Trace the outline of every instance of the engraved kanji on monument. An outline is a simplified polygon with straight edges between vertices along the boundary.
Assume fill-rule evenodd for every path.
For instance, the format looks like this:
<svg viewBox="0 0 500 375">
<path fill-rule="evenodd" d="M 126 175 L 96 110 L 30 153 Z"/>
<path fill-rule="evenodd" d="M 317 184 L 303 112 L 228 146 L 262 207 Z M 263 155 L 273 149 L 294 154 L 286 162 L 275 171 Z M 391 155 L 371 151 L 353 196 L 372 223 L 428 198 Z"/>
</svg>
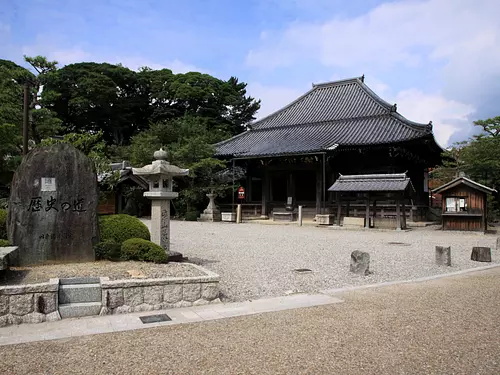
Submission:
<svg viewBox="0 0 500 375">
<path fill-rule="evenodd" d="M 98 240 L 98 225 L 97 216 L 98 194 L 97 176 L 92 162 L 81 152 L 69 144 L 57 144 L 49 146 L 37 148 L 27 154 L 16 171 L 12 180 L 8 220 L 8 236 L 11 243 L 18 247 L 18 262 L 20 266 L 56 262 L 68 262 L 91 261 L 95 260 L 93 246 Z"/>
</svg>

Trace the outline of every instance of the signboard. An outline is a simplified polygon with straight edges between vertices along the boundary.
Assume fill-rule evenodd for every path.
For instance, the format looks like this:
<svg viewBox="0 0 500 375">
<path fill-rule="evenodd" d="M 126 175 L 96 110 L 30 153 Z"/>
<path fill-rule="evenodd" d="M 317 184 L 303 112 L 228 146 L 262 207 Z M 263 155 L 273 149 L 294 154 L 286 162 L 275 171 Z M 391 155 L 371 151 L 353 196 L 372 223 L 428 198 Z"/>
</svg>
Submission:
<svg viewBox="0 0 500 375">
<path fill-rule="evenodd" d="M 245 199 L 245 191 L 244 187 L 240 186 L 237 191 L 238 193 L 238 199 L 243 200 Z"/>
<path fill-rule="evenodd" d="M 53 177 L 42 177 L 41 180 L 41 191 L 56 191 L 56 179 Z"/>
</svg>

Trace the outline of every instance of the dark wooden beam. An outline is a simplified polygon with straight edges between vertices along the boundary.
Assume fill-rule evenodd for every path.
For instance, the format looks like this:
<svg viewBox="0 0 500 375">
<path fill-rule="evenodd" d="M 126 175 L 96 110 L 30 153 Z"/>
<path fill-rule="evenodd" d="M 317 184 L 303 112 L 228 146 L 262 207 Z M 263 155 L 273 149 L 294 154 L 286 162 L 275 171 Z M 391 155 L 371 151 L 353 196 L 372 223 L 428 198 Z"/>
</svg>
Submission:
<svg viewBox="0 0 500 375">
<path fill-rule="evenodd" d="M 370 195 L 371 194 L 367 193 L 366 204 L 365 222 L 365 228 L 369 228 L 369 224 L 370 208 Z"/>
<path fill-rule="evenodd" d="M 340 225 L 341 213 L 341 195 L 338 191 L 337 194 L 337 225 L 341 226 Z"/>
<path fill-rule="evenodd" d="M 396 199 L 396 229 L 399 230 L 401 229 L 401 220 L 400 203 L 400 199 L 399 195 Z"/>
</svg>

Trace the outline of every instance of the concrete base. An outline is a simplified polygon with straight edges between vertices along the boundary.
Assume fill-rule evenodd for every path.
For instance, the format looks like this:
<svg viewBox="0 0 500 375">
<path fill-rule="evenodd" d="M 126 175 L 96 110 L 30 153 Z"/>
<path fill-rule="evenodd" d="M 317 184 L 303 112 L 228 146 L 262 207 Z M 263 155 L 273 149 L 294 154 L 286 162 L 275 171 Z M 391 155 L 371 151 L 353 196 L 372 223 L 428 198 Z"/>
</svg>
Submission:
<svg viewBox="0 0 500 375">
<path fill-rule="evenodd" d="M 297 213 L 291 212 L 274 212 L 273 215 L 273 221 L 285 221 L 289 222 L 296 221 L 297 219 Z"/>
<path fill-rule="evenodd" d="M 364 218 L 352 217 L 344 217 L 343 221 L 343 225 L 344 227 L 363 228 L 365 224 L 365 220 Z"/>
<path fill-rule="evenodd" d="M 320 225 L 333 225 L 335 222 L 335 215 L 331 214 L 317 214 L 315 217 L 316 223 Z"/>
</svg>

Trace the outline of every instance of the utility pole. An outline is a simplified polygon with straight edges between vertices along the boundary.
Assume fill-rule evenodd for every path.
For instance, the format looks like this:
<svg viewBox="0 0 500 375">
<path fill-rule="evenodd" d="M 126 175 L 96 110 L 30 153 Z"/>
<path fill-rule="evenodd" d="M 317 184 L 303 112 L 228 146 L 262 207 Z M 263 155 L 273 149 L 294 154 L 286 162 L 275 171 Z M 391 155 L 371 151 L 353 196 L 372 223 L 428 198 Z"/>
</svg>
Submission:
<svg viewBox="0 0 500 375">
<path fill-rule="evenodd" d="M 24 92 L 23 125 L 23 155 L 26 155 L 28 152 L 28 134 L 29 112 L 29 87 L 30 87 L 28 82 L 25 82 L 24 87 Z"/>
</svg>

